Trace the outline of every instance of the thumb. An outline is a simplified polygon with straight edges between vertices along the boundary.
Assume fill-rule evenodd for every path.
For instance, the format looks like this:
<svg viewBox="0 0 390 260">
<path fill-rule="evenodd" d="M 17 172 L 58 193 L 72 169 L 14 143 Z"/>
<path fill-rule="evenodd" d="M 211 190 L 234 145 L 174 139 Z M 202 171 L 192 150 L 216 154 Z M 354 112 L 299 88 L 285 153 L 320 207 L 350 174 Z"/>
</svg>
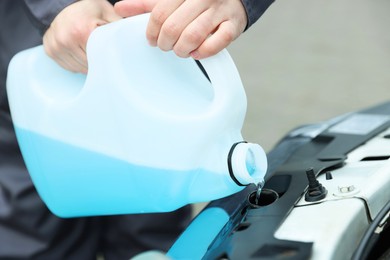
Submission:
<svg viewBox="0 0 390 260">
<path fill-rule="evenodd" d="M 137 15 L 149 12 L 151 12 L 155 5 L 157 4 L 158 0 L 124 0 L 119 2 L 118 2 L 114 5 L 114 9 L 117 14 L 123 17 L 128 17 Z"/>
</svg>

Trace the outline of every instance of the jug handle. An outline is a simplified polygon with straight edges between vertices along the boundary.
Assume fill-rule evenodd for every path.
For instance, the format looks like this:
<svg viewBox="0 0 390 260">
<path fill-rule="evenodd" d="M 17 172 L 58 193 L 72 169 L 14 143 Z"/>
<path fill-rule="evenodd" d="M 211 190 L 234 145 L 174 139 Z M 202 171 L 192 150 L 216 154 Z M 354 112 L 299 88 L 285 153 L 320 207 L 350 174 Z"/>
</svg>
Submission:
<svg viewBox="0 0 390 260">
<path fill-rule="evenodd" d="M 226 111 L 226 109 L 231 109 L 232 102 L 239 102 L 244 103 L 244 109 L 246 109 L 246 95 L 242 84 L 241 79 L 233 60 L 226 49 L 224 49 L 215 55 L 208 58 L 199 60 L 207 74 L 214 92 L 214 98 L 208 112 L 215 112 L 216 115 L 221 111 Z M 95 30 L 96 31 L 104 29 L 104 38 L 116 37 L 115 35 L 119 31 L 125 35 L 134 34 L 141 34 L 143 38 L 150 14 L 143 14 L 123 19 L 130 21 L 125 23 L 132 26 L 116 26 L 120 21 L 105 25 Z M 96 42 L 102 38 L 103 34 L 99 34 L 99 37 L 94 37 L 98 35 L 93 31 L 87 45 L 87 52 L 90 66 L 90 70 L 86 80 L 87 83 L 94 70 L 92 67 L 95 63 L 101 66 L 105 66 L 97 61 L 93 61 L 100 55 L 88 55 L 91 53 L 100 53 L 99 44 L 92 44 L 92 42 Z M 146 38 L 142 40 L 142 44 L 146 43 Z M 238 110 L 236 106 L 234 110 Z M 211 115 L 214 113 L 208 113 Z"/>
<path fill-rule="evenodd" d="M 208 76 L 214 91 L 214 99 L 212 105 L 216 108 L 227 109 L 227 106 L 231 106 L 232 102 L 235 100 L 244 100 L 246 108 L 246 96 L 239 73 L 235 65 L 233 60 L 227 50 L 223 49 L 222 51 L 211 57 L 199 60 L 201 64 L 206 72 Z"/>
</svg>

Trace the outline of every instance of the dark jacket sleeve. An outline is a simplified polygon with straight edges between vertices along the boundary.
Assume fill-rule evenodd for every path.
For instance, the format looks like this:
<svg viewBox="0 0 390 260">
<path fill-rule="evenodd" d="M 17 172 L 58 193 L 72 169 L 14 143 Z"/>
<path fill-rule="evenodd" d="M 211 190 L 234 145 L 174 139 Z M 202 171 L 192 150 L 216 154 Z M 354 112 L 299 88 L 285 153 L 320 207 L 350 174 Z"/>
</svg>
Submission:
<svg viewBox="0 0 390 260">
<path fill-rule="evenodd" d="M 78 0 L 24 0 L 26 8 L 31 20 L 35 26 L 39 29 L 42 34 L 45 32 L 58 13 L 62 11 L 65 7 L 77 1 Z"/>
<path fill-rule="evenodd" d="M 274 1 L 275 0 L 241 0 L 245 8 L 248 20 L 247 26 L 245 30 L 246 30 L 256 22 L 260 17 Z"/>
</svg>

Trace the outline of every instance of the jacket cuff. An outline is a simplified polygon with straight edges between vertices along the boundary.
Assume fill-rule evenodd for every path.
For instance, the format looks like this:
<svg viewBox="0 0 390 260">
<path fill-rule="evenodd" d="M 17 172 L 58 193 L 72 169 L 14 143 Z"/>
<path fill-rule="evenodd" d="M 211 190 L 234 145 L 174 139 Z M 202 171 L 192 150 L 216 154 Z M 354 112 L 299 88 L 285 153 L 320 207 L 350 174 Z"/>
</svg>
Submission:
<svg viewBox="0 0 390 260">
<path fill-rule="evenodd" d="M 246 12 L 248 21 L 246 26 L 245 31 L 257 21 L 263 14 L 274 1 L 275 0 L 241 0 Z"/>
<path fill-rule="evenodd" d="M 38 0 L 40 1 L 34 0 L 24 0 L 26 8 L 32 22 L 40 31 L 42 35 L 44 34 L 54 19 L 64 8 L 73 3 L 79 0 Z"/>
</svg>

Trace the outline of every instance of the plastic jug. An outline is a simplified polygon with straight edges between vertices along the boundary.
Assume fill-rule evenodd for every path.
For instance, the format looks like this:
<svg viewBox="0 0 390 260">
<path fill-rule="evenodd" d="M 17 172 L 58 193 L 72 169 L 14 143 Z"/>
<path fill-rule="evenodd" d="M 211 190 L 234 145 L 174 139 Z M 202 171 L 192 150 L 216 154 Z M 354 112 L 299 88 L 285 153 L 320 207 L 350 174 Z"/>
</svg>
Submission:
<svg viewBox="0 0 390 260">
<path fill-rule="evenodd" d="M 215 56 L 201 61 L 211 81 L 206 78 L 193 59 L 178 58 L 173 52 L 164 52 L 148 45 L 145 35 L 149 14 L 128 18 L 100 27 L 93 31 L 87 45 L 89 71 L 87 76 L 66 71 L 60 67 L 45 54 L 42 46 L 26 50 L 16 55 L 10 63 L 7 82 L 7 89 L 12 116 L 19 144 L 29 172 L 40 196 L 52 212 L 63 217 L 172 211 L 186 204 L 217 199 L 237 192 L 248 184 L 262 181 L 267 165 L 265 153 L 259 145 L 242 142 L 241 130 L 246 110 L 246 96 L 237 70 L 226 49 Z"/>
</svg>

